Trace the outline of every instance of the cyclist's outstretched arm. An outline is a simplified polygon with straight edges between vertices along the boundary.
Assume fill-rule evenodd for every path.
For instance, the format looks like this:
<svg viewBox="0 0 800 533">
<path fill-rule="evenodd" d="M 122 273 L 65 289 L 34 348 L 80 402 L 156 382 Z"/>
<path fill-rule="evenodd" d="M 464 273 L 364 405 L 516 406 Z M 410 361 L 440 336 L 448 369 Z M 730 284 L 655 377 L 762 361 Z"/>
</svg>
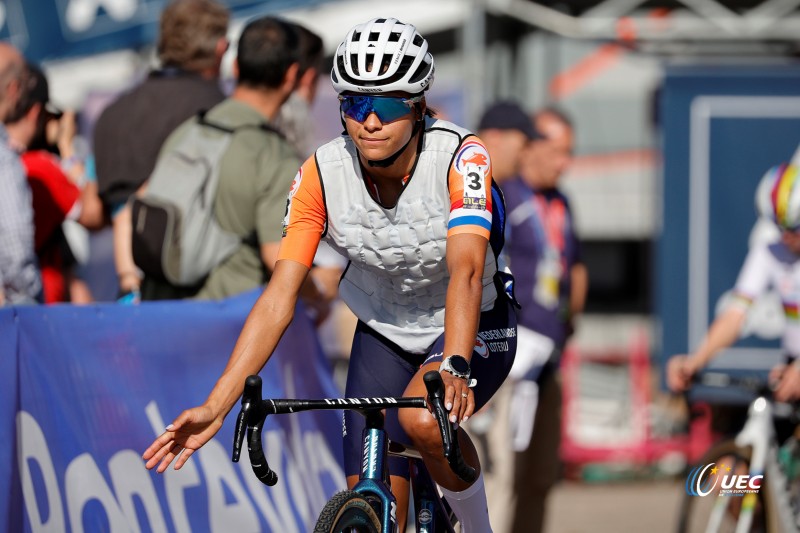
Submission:
<svg viewBox="0 0 800 533">
<path fill-rule="evenodd" d="M 677 392 L 683 391 L 687 389 L 694 374 L 704 367 L 717 355 L 720 350 L 733 344 L 738 339 L 746 317 L 746 308 L 735 306 L 729 309 L 715 319 L 699 346 L 692 354 L 673 356 L 667 364 L 667 383 L 670 389 Z"/>
<path fill-rule="evenodd" d="M 221 426 L 225 417 L 241 395 L 246 377 L 259 372 L 269 358 L 292 319 L 299 291 L 309 270 L 305 265 L 291 260 L 281 260 L 277 263 L 270 282 L 251 310 L 223 373 L 217 382 L 203 405 L 182 412 L 152 444 L 143 454 L 148 470 L 158 465 L 158 472 L 163 472 L 176 457 L 175 469 L 179 469 L 193 453 L 211 439 Z"/>
</svg>

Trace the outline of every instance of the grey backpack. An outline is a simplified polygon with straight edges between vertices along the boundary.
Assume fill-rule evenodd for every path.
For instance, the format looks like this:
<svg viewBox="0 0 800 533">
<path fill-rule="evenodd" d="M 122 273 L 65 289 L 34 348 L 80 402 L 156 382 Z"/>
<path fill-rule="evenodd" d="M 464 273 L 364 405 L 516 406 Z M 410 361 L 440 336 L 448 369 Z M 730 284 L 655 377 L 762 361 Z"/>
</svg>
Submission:
<svg viewBox="0 0 800 533">
<path fill-rule="evenodd" d="M 132 247 L 135 264 L 148 276 L 166 281 L 175 286 L 196 286 L 206 278 L 213 268 L 233 254 L 244 243 L 242 238 L 221 228 L 214 215 L 214 204 L 220 177 L 220 164 L 236 130 L 207 120 L 201 112 L 188 128 L 187 132 L 174 148 L 161 154 L 150 177 L 147 189 L 143 196 L 134 198 L 132 205 Z M 240 128 L 256 128 L 275 132 L 268 125 L 246 125 Z"/>
</svg>

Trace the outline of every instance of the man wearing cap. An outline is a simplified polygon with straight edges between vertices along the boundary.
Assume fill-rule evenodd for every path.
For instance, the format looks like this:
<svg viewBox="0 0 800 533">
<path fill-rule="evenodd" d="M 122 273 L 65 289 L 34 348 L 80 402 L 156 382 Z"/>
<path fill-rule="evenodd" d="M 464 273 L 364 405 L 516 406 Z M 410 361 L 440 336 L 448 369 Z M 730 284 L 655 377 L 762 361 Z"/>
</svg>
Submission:
<svg viewBox="0 0 800 533">
<path fill-rule="evenodd" d="M 588 286 L 587 272 L 580 259 L 580 244 L 575 233 L 572 212 L 566 196 L 557 188 L 559 180 L 571 162 L 573 143 L 573 130 L 570 120 L 560 111 L 550 108 L 537 112 L 533 120 L 514 102 L 499 102 L 488 108 L 479 122 L 479 134 L 492 156 L 494 178 L 500 185 L 506 200 L 506 257 L 515 277 L 515 294 L 522 307 L 519 313 L 517 356 L 509 378 L 485 409 L 472 418 L 468 429 L 482 448 L 484 471 L 492 523 L 498 531 L 535 533 L 543 530 L 547 494 L 559 477 L 559 458 L 561 403 L 561 387 L 558 369 L 560 355 L 572 331 L 574 318 L 582 311 Z"/>
<path fill-rule="evenodd" d="M 515 291 L 522 308 L 519 315 L 517 356 L 510 375 L 513 388 L 510 416 L 512 444 L 515 451 L 514 484 L 516 499 L 511 532 L 534 533 L 543 530 L 546 498 L 559 476 L 560 419 L 562 402 L 560 377 L 558 371 L 561 352 L 573 331 L 573 320 L 583 309 L 588 286 L 588 276 L 580 254 L 580 244 L 575 231 L 573 216 L 567 197 L 558 189 L 559 180 L 571 162 L 573 146 L 573 128 L 567 116 L 550 107 L 534 114 L 534 128 L 543 136 L 527 146 L 520 159 L 519 176 L 502 184 L 507 205 L 506 246 L 509 264 L 515 275 Z"/>
<path fill-rule="evenodd" d="M 484 409 L 475 415 L 466 428 L 480 449 L 491 519 L 496 532 L 509 531 L 516 497 L 513 486 L 514 474 L 514 455 L 509 443 L 508 415 L 514 384 L 508 379 Z M 532 120 L 518 104 L 512 101 L 499 101 L 489 106 L 482 115 L 478 127 L 478 135 L 487 147 L 491 157 L 493 178 L 505 192 L 506 184 L 519 179 L 521 156 L 530 142 L 541 137 L 534 127 Z"/>
<path fill-rule="evenodd" d="M 540 137 L 531 120 L 517 103 L 509 101 L 502 101 L 489 106 L 481 118 L 478 128 L 478 135 L 484 142 L 492 158 L 492 171 L 493 179 L 502 187 L 504 182 L 519 175 L 519 164 L 521 155 L 528 142 Z"/>
</svg>

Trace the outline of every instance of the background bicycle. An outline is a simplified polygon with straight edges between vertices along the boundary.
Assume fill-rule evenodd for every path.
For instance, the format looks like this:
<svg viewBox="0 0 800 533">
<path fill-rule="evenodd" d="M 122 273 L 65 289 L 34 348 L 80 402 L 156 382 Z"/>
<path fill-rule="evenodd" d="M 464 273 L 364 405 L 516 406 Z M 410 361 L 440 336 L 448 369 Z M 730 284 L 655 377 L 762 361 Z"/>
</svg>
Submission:
<svg viewBox="0 0 800 533">
<path fill-rule="evenodd" d="M 740 377 L 718 372 L 706 372 L 695 379 L 698 384 L 710 387 L 738 388 L 751 393 L 754 397 L 749 406 L 745 424 L 735 437 L 716 444 L 689 471 L 685 485 L 685 495 L 681 503 L 678 533 L 707 532 L 760 532 L 771 533 L 799 531 L 800 523 L 800 450 L 796 432 L 782 443 L 778 441 L 775 424 L 776 419 L 787 419 L 797 425 L 797 412 L 792 406 L 773 402 L 771 391 L 766 381 L 756 377 Z"/>
</svg>

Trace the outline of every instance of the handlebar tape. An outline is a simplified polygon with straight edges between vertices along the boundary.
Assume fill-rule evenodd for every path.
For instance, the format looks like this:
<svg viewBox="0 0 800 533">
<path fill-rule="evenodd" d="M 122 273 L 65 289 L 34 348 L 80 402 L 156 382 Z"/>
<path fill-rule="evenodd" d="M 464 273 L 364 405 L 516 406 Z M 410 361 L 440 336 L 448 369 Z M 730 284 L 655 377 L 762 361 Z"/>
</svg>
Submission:
<svg viewBox="0 0 800 533">
<path fill-rule="evenodd" d="M 278 476 L 269 466 L 263 452 L 261 434 L 267 413 L 262 400 L 262 379 L 256 375 L 251 375 L 246 380 L 241 403 L 242 407 L 237 418 L 234 438 L 233 461 L 238 462 L 240 455 L 246 427 L 248 442 L 248 449 L 251 466 L 257 478 L 268 486 L 274 486 L 278 480 Z"/>
<path fill-rule="evenodd" d="M 423 378 L 434 413 L 438 423 L 442 439 L 444 454 L 451 468 L 458 477 L 467 483 L 471 483 L 477 479 L 477 474 L 475 469 L 465 463 L 458 442 L 457 432 L 449 421 L 447 411 L 444 406 L 444 384 L 438 371 L 430 371 L 425 374 Z"/>
</svg>

